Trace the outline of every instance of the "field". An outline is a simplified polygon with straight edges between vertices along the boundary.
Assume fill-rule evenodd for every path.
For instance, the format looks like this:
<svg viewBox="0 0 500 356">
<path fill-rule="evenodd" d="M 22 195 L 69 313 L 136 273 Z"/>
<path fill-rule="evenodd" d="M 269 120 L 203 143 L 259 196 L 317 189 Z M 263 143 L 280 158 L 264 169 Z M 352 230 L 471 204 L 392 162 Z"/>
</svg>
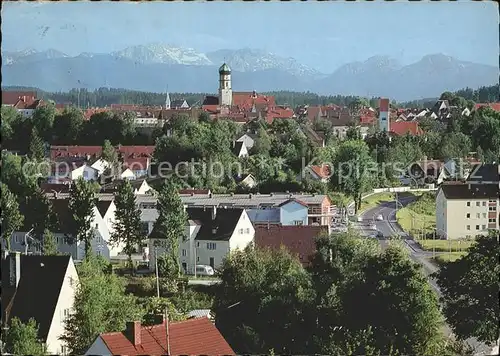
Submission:
<svg viewBox="0 0 500 356">
<path fill-rule="evenodd" d="M 433 259 L 436 264 L 441 265 L 451 262 L 453 262 L 460 258 L 466 254 L 465 252 L 454 252 L 450 254 L 448 253 L 439 255 L 434 258 Z"/>
<path fill-rule="evenodd" d="M 434 249 L 439 252 L 449 252 L 451 247 L 451 252 L 459 252 L 457 253 L 463 252 L 472 245 L 473 241 L 457 240 L 419 240 L 418 242 L 423 249 L 428 251 L 432 251 Z"/>
<path fill-rule="evenodd" d="M 361 205 L 360 212 L 362 212 L 372 208 L 382 203 L 386 202 L 395 201 L 395 194 L 390 192 L 384 192 L 382 193 L 377 193 L 370 196 L 362 200 Z M 397 194 L 399 199 L 416 195 L 409 192 L 402 192 Z"/>
<path fill-rule="evenodd" d="M 432 234 L 434 231 L 436 221 L 435 220 L 435 198 L 434 193 L 429 192 L 421 195 L 418 200 L 410 204 L 404 208 L 398 210 L 396 217 L 399 224 L 404 230 L 417 238 L 422 238 L 424 234 Z"/>
</svg>

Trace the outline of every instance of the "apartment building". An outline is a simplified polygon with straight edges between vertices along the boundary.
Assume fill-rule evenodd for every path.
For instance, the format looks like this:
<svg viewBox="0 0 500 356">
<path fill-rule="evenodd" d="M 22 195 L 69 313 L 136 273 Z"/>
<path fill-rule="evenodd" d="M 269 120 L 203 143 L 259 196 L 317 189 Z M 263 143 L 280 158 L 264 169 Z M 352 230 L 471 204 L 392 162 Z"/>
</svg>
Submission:
<svg viewBox="0 0 500 356">
<path fill-rule="evenodd" d="M 436 199 L 436 234 L 442 238 L 449 239 L 455 239 L 473 237 L 479 234 L 487 234 L 489 230 L 494 229 L 499 230 L 500 210 L 500 190 L 498 183 L 488 184 L 482 184 L 469 182 L 465 184 L 444 184 L 439 188 Z"/>
</svg>

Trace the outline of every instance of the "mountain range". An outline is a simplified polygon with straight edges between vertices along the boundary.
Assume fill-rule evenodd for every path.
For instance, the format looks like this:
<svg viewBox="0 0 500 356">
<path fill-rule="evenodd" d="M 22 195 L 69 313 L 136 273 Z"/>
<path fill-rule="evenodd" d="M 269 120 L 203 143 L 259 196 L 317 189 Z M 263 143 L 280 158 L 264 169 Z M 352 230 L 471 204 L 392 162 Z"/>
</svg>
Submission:
<svg viewBox="0 0 500 356">
<path fill-rule="evenodd" d="M 112 53 L 82 53 L 75 57 L 53 49 L 43 51 L 27 50 L 19 52 L 2 51 L 2 86 L 33 86 L 48 91 L 65 91 L 79 87 L 86 88 L 111 87 L 154 92 L 164 92 L 168 89 L 177 92 L 218 92 L 218 67 L 225 61 L 232 69 L 234 91 L 274 91 L 283 90 L 315 92 L 319 94 L 341 95 L 382 96 L 400 101 L 439 96 L 443 91 L 452 91 L 467 87 L 475 88 L 498 83 L 498 67 L 462 61 L 442 54 L 425 55 L 420 61 L 404 66 L 396 60 L 387 56 L 374 56 L 365 61 L 345 64 L 330 74 L 325 74 L 300 63 L 293 58 L 286 58 L 261 50 L 247 48 L 235 50 L 222 49 L 214 52 L 202 53 L 193 49 L 161 44 L 153 44 L 129 47 Z"/>
</svg>

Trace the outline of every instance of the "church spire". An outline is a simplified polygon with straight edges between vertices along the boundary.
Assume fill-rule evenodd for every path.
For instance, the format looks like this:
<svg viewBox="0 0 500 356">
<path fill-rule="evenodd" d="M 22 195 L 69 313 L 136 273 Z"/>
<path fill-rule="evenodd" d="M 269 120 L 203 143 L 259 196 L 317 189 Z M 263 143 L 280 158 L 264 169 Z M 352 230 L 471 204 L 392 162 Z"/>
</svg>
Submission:
<svg viewBox="0 0 500 356">
<path fill-rule="evenodd" d="M 165 109 L 170 109 L 171 107 L 171 102 L 168 90 L 167 88 L 166 98 L 165 105 Z"/>
</svg>

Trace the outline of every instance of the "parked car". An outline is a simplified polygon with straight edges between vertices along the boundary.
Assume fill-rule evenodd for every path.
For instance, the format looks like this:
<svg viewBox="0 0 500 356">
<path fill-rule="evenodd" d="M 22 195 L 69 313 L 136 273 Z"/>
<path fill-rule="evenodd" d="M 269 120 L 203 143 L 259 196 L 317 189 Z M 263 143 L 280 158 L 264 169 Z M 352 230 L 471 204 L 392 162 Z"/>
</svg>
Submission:
<svg viewBox="0 0 500 356">
<path fill-rule="evenodd" d="M 210 266 L 204 265 L 196 265 L 196 274 L 202 276 L 213 276 L 215 273 L 214 269 Z"/>
<path fill-rule="evenodd" d="M 363 221 L 362 217 L 358 216 L 357 219 L 358 222 L 362 222 Z"/>
</svg>

